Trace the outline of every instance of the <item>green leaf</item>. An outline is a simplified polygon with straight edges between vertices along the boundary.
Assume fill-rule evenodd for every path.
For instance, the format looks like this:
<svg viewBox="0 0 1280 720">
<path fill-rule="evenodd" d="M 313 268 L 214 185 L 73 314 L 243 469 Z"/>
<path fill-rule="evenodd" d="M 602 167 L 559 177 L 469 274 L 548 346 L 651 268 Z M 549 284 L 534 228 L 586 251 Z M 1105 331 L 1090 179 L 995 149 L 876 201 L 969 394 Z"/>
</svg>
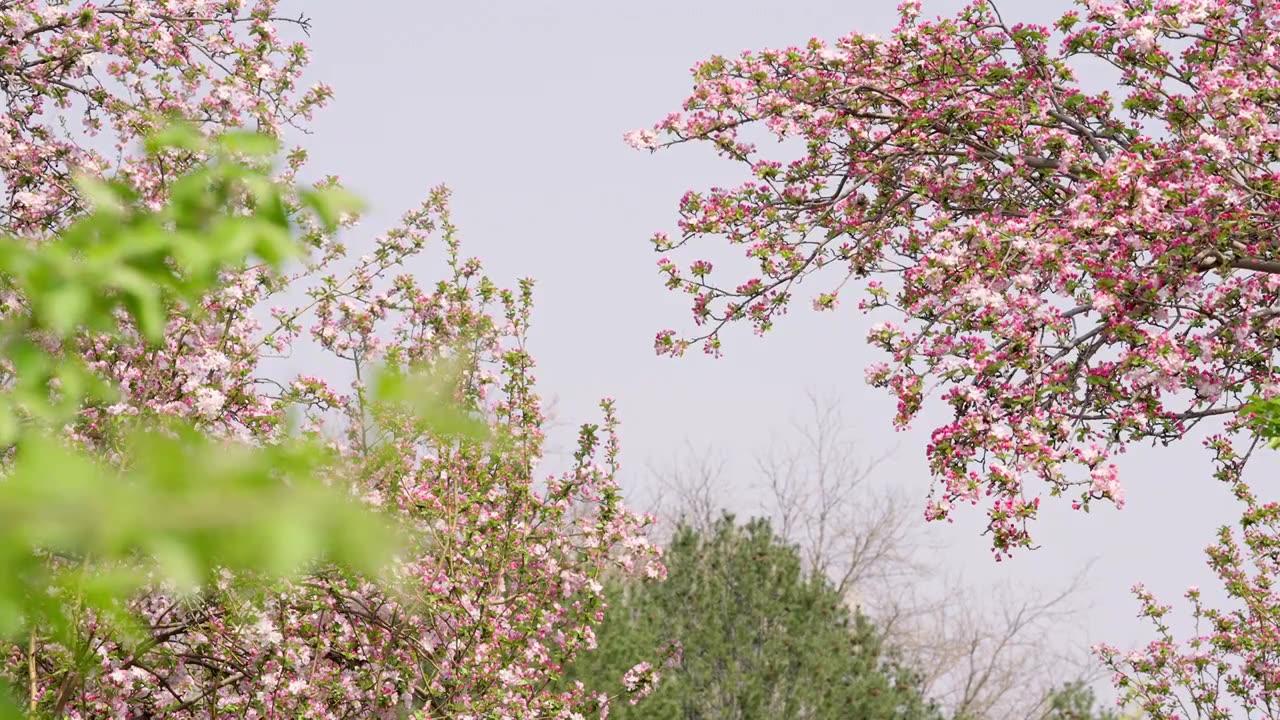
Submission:
<svg viewBox="0 0 1280 720">
<path fill-rule="evenodd" d="M 124 203 L 117 188 L 106 181 L 89 175 L 77 174 L 73 180 L 81 195 L 91 203 L 93 212 L 113 217 L 117 217 L 123 215 L 125 208 Z"/>
<path fill-rule="evenodd" d="M 162 307 L 159 289 L 152 280 L 132 268 L 120 267 L 111 272 L 110 283 L 123 291 L 125 304 L 138 327 L 139 331 L 149 342 L 157 343 L 163 340 L 166 322 L 165 313 Z"/>
<path fill-rule="evenodd" d="M 85 285 L 68 283 L 52 289 L 46 294 L 42 308 L 48 328 L 63 337 L 69 335 L 71 331 L 84 322 L 92 303 L 92 288 Z"/>
<path fill-rule="evenodd" d="M 254 216 L 257 221 L 275 225 L 283 229 L 287 229 L 289 225 L 289 218 L 282 194 L 278 185 L 265 176 L 250 175 L 240 178 L 240 182 L 247 186 L 254 198 Z"/>
<path fill-rule="evenodd" d="M 215 278 L 219 263 L 206 238 L 194 233 L 177 231 L 173 233 L 171 239 L 172 243 L 171 248 L 174 259 L 178 265 L 179 269 L 205 283 L 209 283 Z"/>
<path fill-rule="evenodd" d="M 414 369 L 408 372 L 393 368 L 386 368 L 376 375 L 374 382 L 375 398 L 379 401 L 408 406 L 421 430 L 445 437 L 455 437 L 472 441 L 483 441 L 488 435 L 488 425 L 459 404 L 455 397 L 467 365 L 465 359 L 456 358 L 438 362 L 428 367 Z"/>
<path fill-rule="evenodd" d="M 256 241 L 254 245 L 254 254 L 276 269 L 280 268 L 285 261 L 298 255 L 300 250 L 295 240 L 286 229 L 276 225 L 260 223 L 256 229 Z"/>
<path fill-rule="evenodd" d="M 10 402 L 6 399 L 0 399 L 0 446 L 6 447 L 11 445 L 16 441 L 21 427 Z"/>
<path fill-rule="evenodd" d="M 276 154 L 280 148 L 280 144 L 278 140 L 268 135 L 244 131 L 229 131 L 218 136 L 217 143 L 225 151 L 255 158 L 267 158 Z"/>
<path fill-rule="evenodd" d="M 194 125 L 183 122 L 176 122 L 149 136 L 145 141 L 145 147 L 148 152 L 154 154 L 162 150 L 170 150 L 175 149 L 196 152 L 203 152 L 208 146 L 206 139 Z"/>
<path fill-rule="evenodd" d="M 15 695 L 10 687 L 4 684 L 0 684 L 0 720 L 27 720 L 28 716 L 19 698 Z"/>
<path fill-rule="evenodd" d="M 169 184 L 170 200 L 160 211 L 142 205 L 125 183 L 80 178 L 77 186 L 94 208 L 54 239 L 39 245 L 0 237 L 0 268 L 34 311 L 7 320 L 4 354 L 18 376 L 0 395 L 0 443 L 14 450 L 12 465 L 0 485 L 0 638 L 18 639 L 26 627 L 38 626 L 42 640 L 72 646 L 86 612 L 93 612 L 117 640 L 140 641 L 144 630 L 123 601 L 160 578 L 192 591 L 216 566 L 247 573 L 289 574 L 316 560 L 336 560 L 374 576 L 407 541 L 398 526 L 359 504 L 343 488 L 324 485 L 319 476 L 338 456 L 300 438 L 260 447 L 212 439 L 185 419 L 105 417 L 99 425 L 105 444 L 120 454 L 112 460 L 65 442 L 63 426 L 89 402 L 113 401 L 117 392 L 75 355 L 54 357 L 30 339 L 36 331 L 69 336 L 84 328 L 120 333 L 115 314 L 123 303 L 140 333 L 151 343 L 160 342 L 172 311 L 195 316 L 199 299 L 217 286 L 220 272 L 242 268 L 254 252 L 278 264 L 298 252 L 284 199 L 294 190 L 272 182 L 263 170 L 224 157 Z M 174 125 L 148 139 L 148 149 L 203 152 L 210 144 L 191 125 Z M 225 153 L 265 158 L 277 149 L 274 142 L 244 132 L 219 138 L 217 147 Z M 325 212 L 338 213 L 355 206 L 348 196 L 328 191 L 313 195 Z M 49 552 L 65 559 L 55 567 L 45 562 Z M 251 191 L 256 202 L 245 204 L 244 190 Z M 58 393 L 51 394 L 50 379 L 59 380 Z"/>
<path fill-rule="evenodd" d="M 41 349 L 28 339 L 25 338 L 12 342 L 9 349 L 9 359 L 13 365 L 20 383 L 31 382 L 37 382 L 45 378 L 51 363 L 48 357 Z"/>
<path fill-rule="evenodd" d="M 311 190 L 299 190 L 299 196 L 304 205 L 310 207 L 315 213 L 327 230 L 332 231 L 337 227 L 343 214 L 356 215 L 364 209 L 364 204 L 357 196 L 340 187 L 324 187 Z"/>
<path fill-rule="evenodd" d="M 170 199 L 169 212 L 181 229 L 200 230 L 209 215 L 221 204 L 220 199 L 215 197 L 215 188 L 211 177 L 206 173 L 194 173 L 183 177 L 171 184 L 169 190 Z"/>
<path fill-rule="evenodd" d="M 148 548 L 162 576 L 169 580 L 181 593 L 191 593 L 197 589 L 204 577 L 203 569 L 191 550 L 190 544 L 179 542 L 176 538 L 159 536 L 148 542 Z"/>
<path fill-rule="evenodd" d="M 230 266 L 238 260 L 242 260 L 255 251 L 257 224 L 251 219 L 240 217 L 226 217 L 216 220 L 208 230 L 205 245 L 210 249 L 217 264 L 224 268 Z"/>
<path fill-rule="evenodd" d="M 263 551 L 264 569 L 274 575 L 285 576 L 298 571 L 305 562 L 316 555 L 323 548 L 315 528 L 305 521 L 304 513 L 298 510 L 305 511 L 305 507 L 296 509 L 280 518 L 280 522 L 268 523 L 264 539 Z"/>
</svg>

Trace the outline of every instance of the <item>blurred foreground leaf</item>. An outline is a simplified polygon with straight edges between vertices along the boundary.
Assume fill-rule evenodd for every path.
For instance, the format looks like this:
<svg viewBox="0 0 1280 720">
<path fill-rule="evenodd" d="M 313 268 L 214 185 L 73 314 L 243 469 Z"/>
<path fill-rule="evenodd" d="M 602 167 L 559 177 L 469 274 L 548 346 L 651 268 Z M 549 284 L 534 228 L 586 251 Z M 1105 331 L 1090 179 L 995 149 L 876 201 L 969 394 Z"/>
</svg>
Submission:
<svg viewBox="0 0 1280 720">
<path fill-rule="evenodd" d="M 164 589 L 182 596 L 209 588 L 225 570 L 268 581 L 291 578 L 324 565 L 371 576 L 380 576 L 410 539 L 402 526 L 354 499 L 339 454 L 317 440 L 288 436 L 277 443 L 252 444 L 216 438 L 182 419 L 124 415 L 107 421 L 120 437 L 109 453 L 69 443 L 64 428 L 76 422 L 87 403 L 116 403 L 120 397 L 74 351 L 87 332 L 126 343 L 162 344 L 171 317 L 196 314 L 205 298 L 223 284 L 226 275 L 256 261 L 277 269 L 303 251 L 291 222 L 297 212 L 310 212 L 329 231 L 361 205 L 343 190 L 290 188 L 274 182 L 266 165 L 279 146 L 274 139 L 239 132 L 208 140 L 194 126 L 176 125 L 152 137 L 146 145 L 150 153 L 181 151 L 209 156 L 208 163 L 169 185 L 169 202 L 157 210 L 145 204 L 122 182 L 81 177 L 77 185 L 94 210 L 45 243 L 0 236 L 0 276 L 17 297 L 17 310 L 0 320 L 0 370 L 5 377 L 0 401 L 0 535 L 0 637 L 18 645 L 52 642 L 73 648 L 78 628 L 90 614 L 116 638 L 140 637 L 141 623 L 128 611 L 128 601 L 142 590 Z M 461 369 L 444 362 L 440 367 L 385 374 L 377 388 L 387 402 L 397 403 L 435 433 L 480 439 L 487 425 L 454 402 Z M 24 717 L 27 687 L 19 676 L 10 687 L 0 682 L 0 718 Z"/>
</svg>

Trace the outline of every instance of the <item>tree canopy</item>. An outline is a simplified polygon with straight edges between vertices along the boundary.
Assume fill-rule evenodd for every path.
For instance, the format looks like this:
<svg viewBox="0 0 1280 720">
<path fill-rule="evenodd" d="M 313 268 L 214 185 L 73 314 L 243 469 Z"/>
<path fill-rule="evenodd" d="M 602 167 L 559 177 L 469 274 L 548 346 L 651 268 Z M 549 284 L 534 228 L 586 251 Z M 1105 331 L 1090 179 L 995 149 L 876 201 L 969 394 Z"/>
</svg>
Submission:
<svg viewBox="0 0 1280 720">
<path fill-rule="evenodd" d="M 919 0 L 906 0 L 893 33 L 885 39 L 856 31 L 834 41 L 713 58 L 698 64 L 684 106 L 651 128 L 627 134 L 631 145 L 652 150 L 687 143 L 708 144 L 750 177 L 737 186 L 688 191 L 679 203 L 678 235 L 656 234 L 660 270 L 670 288 L 691 295 L 697 332 L 686 338 L 665 330 L 656 338 L 659 353 L 680 354 L 695 342 L 719 354 L 724 328 L 740 323 L 766 333 L 796 299 L 804 282 L 815 310 L 830 311 L 852 294 L 858 307 L 890 316 L 867 336 L 888 358 L 867 368 L 866 380 L 898 398 L 897 426 L 910 424 L 930 397 L 949 406 L 953 419 L 934 428 L 926 453 L 938 486 L 926 509 L 929 519 L 946 519 L 958 504 L 986 505 L 994 548 L 1001 554 L 1030 545 L 1041 493 L 1070 496 L 1076 508 L 1125 499 L 1112 457 L 1134 443 L 1176 441 L 1204 421 L 1224 420 L 1208 441 L 1223 479 L 1236 480 L 1256 438 L 1245 430 L 1249 402 L 1280 393 L 1276 351 L 1280 318 L 1280 244 L 1276 243 L 1280 72 L 1274 59 L 1277 9 L 1273 3 L 1241 0 L 1088 0 L 1049 27 L 1008 20 L 992 1 L 974 0 L 955 16 L 924 21 Z M 1091 92 L 1078 81 L 1077 62 L 1099 62 L 1115 71 L 1119 92 Z M 723 270 L 711 243 L 718 240 L 749 260 L 753 271 Z"/>
</svg>

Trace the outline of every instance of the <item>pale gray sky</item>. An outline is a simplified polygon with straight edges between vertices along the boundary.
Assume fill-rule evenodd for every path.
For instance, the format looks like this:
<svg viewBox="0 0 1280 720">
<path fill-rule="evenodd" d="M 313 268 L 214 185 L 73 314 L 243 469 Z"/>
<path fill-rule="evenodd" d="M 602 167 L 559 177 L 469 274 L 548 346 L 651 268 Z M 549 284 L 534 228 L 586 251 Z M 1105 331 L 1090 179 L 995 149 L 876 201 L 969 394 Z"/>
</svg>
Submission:
<svg viewBox="0 0 1280 720">
<path fill-rule="evenodd" d="M 688 92 L 690 66 L 712 54 L 802 43 L 812 35 L 832 39 L 854 29 L 887 34 L 898 0 L 825 1 L 819 0 L 653 0 L 643 3 L 553 0 L 368 3 L 307 0 L 304 9 L 314 20 L 312 77 L 335 87 L 336 101 L 317 116 L 308 144 L 314 170 L 336 174 L 375 205 L 361 232 L 378 232 L 440 181 L 453 188 L 455 216 L 468 250 L 482 258 L 495 281 L 509 283 L 524 275 L 537 279 L 537 309 L 531 343 L 543 395 L 557 397 L 559 417 L 575 423 L 594 420 L 598 397 L 616 397 L 621 415 L 628 485 L 643 485 L 647 462 L 666 462 L 685 441 L 714 447 L 735 460 L 745 488 L 751 466 L 745 458 L 805 412 L 805 389 L 838 392 L 863 446 L 899 449 L 882 473 L 922 500 L 928 483 L 924 454 L 929 418 L 905 434 L 892 431 L 893 399 L 862 382 L 863 366 L 883 358 L 862 343 L 869 320 L 852 308 L 820 316 L 798 308 L 763 342 L 744 330 L 727 337 L 727 356 L 718 362 L 697 356 L 677 361 L 653 357 L 652 338 L 661 327 L 689 327 L 687 300 L 661 288 L 648 238 L 654 231 L 673 229 L 677 199 L 687 189 L 740 180 L 739 167 L 689 146 L 648 157 L 622 144 L 623 131 L 645 127 L 676 109 Z M 1135 451 L 1123 460 L 1129 506 L 1085 515 L 1047 498 L 1037 535 L 1044 548 L 996 565 L 977 530 L 983 511 L 975 507 L 954 525 L 930 527 L 930 537 L 946 546 L 941 557 L 974 579 L 1013 579 L 1027 587 L 1052 586 L 1097 556 L 1085 598 L 1094 605 L 1086 640 L 1128 645 L 1148 635 L 1127 588 L 1139 579 L 1178 607 L 1186 585 L 1213 587 L 1201 550 L 1235 511 L 1226 489 L 1211 479 L 1209 458 L 1194 440 L 1173 448 Z M 1046 21 L 1069 5 L 1062 0 L 1006 3 L 1006 19 Z M 925 15 L 951 13 L 962 4 L 954 0 L 925 0 Z M 737 496 L 726 503 L 750 508 L 749 497 Z M 429 274 L 436 269 L 425 263 L 412 269 Z"/>
</svg>

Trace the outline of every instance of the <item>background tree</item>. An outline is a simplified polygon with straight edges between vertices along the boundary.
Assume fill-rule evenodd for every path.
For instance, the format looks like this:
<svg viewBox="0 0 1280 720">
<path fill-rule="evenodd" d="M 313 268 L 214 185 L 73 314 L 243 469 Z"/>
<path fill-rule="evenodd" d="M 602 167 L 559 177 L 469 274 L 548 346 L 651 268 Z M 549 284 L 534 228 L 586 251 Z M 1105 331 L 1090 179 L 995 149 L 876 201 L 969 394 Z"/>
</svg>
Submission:
<svg viewBox="0 0 1280 720">
<path fill-rule="evenodd" d="M 708 451 L 689 451 L 653 473 L 660 494 L 655 505 L 658 517 L 674 518 L 710 536 L 728 497 L 744 497 L 744 487 L 760 499 L 757 512 L 770 519 L 779 540 L 798 548 L 804 570 L 825 574 L 849 607 L 869 616 L 886 644 L 918 673 L 923 691 L 950 715 L 991 720 L 1040 720 L 1056 687 L 1077 676 L 1096 681 L 1105 674 L 1076 637 L 1081 614 L 1076 602 L 1084 571 L 1048 592 L 1002 584 L 979 586 L 926 560 L 930 548 L 918 531 L 909 493 L 900 486 L 884 483 L 878 472 L 882 456 L 863 459 L 840 410 L 840 399 L 830 394 L 810 393 L 809 413 L 755 457 L 753 479 L 734 486 L 724 463 Z"/>
<path fill-rule="evenodd" d="M 751 456 L 755 468 L 742 488 L 731 488 L 724 463 L 710 449 L 700 450 L 689 446 L 667 466 L 650 467 L 655 487 L 654 514 L 708 533 L 726 510 L 748 510 L 770 519 L 777 536 L 799 549 L 805 570 L 825 574 L 843 596 L 853 592 L 867 602 L 882 588 L 926 571 L 916 554 L 922 545 L 905 490 L 878 481 L 877 470 L 889 454 L 865 458 L 849 432 L 836 396 L 809 392 L 807 417 L 791 423 L 789 435 L 776 434 L 767 447 Z M 759 498 L 753 507 L 727 508 L 725 500 L 735 494 Z"/>
<path fill-rule="evenodd" d="M 1122 716 L 1113 710 L 1098 707 L 1094 691 L 1085 682 L 1071 681 L 1056 689 L 1048 699 L 1046 711 L 1042 720 L 1121 720 Z"/>
<path fill-rule="evenodd" d="M 599 683 L 618 676 L 636 650 L 672 639 L 683 648 L 682 658 L 666 670 L 655 693 L 637 706 L 619 705 L 610 714 L 624 718 L 936 718 L 940 713 L 922 696 L 916 675 L 889 653 L 871 619 L 848 609 L 841 596 L 822 573 L 804 572 L 798 550 L 777 540 L 767 520 L 757 518 L 742 525 L 726 514 L 705 531 L 679 528 L 665 556 L 669 576 L 665 583 L 644 586 L 612 579 L 606 590 L 610 605 L 598 636 L 599 649 L 580 656 L 570 676 Z"/>
</svg>

